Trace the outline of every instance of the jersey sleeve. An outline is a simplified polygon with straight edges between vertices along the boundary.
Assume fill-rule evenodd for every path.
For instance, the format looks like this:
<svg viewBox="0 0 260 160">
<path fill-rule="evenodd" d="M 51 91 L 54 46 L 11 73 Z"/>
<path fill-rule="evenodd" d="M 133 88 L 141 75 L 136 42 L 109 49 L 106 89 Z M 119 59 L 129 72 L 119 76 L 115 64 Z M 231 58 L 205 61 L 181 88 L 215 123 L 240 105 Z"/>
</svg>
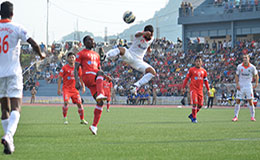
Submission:
<svg viewBox="0 0 260 160">
<path fill-rule="evenodd" d="M 21 26 L 19 26 L 19 38 L 23 41 L 21 42 L 26 42 L 30 37 L 25 29 Z"/>
</svg>

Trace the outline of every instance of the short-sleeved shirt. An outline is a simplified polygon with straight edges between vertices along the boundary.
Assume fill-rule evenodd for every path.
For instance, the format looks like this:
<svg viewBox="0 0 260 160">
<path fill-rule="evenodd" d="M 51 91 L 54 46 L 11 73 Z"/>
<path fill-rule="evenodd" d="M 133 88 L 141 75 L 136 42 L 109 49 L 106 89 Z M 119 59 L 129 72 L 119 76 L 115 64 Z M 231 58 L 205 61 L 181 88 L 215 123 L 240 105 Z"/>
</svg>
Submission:
<svg viewBox="0 0 260 160">
<path fill-rule="evenodd" d="M 64 65 L 60 71 L 59 75 L 63 78 L 63 91 L 66 90 L 76 91 L 77 89 L 76 90 L 75 85 L 76 81 L 75 83 L 74 71 L 74 67 L 72 67 L 68 64 L 67 64 L 65 65 Z M 79 77 L 82 76 L 82 72 L 80 67 L 78 73 Z"/>
<path fill-rule="evenodd" d="M 190 68 L 186 78 L 190 78 L 191 79 L 190 86 L 190 91 L 191 91 L 195 92 L 194 91 L 199 94 L 202 95 L 203 95 L 203 84 L 206 79 L 207 81 L 207 73 L 205 69 L 203 68 L 199 68 L 193 67 L 191 68 Z"/>
<path fill-rule="evenodd" d="M 100 69 L 99 70 L 100 66 L 100 57 L 98 53 L 94 51 L 85 49 L 83 49 L 83 50 L 77 53 L 76 58 L 76 62 L 80 63 L 82 68 L 82 73 L 84 74 L 88 74 L 85 72 L 93 72 L 97 73 Z"/>
<path fill-rule="evenodd" d="M 143 60 L 143 58 L 148 48 L 151 44 L 153 41 L 153 37 L 151 40 L 147 41 L 144 37 L 145 36 L 142 36 L 138 37 L 137 38 L 135 37 L 131 46 L 129 49 L 129 51 L 132 55 L 133 56 L 139 59 Z"/>
<path fill-rule="evenodd" d="M 214 97 L 216 91 L 215 88 L 211 88 L 209 89 L 210 95 L 210 97 Z"/>
<path fill-rule="evenodd" d="M 250 62 L 248 66 L 244 66 L 244 64 L 242 63 L 237 66 L 236 74 L 239 78 L 239 84 L 241 88 L 247 88 L 252 87 L 252 84 L 253 76 L 257 75 L 257 71 L 255 66 L 252 64 Z"/>
<path fill-rule="evenodd" d="M 1 44 L 0 51 L 0 78 L 3 77 L 7 77 L 9 76 L 22 74 L 22 69 L 20 63 L 20 49 L 19 40 L 21 40 L 25 43 L 29 38 L 29 37 L 26 30 L 21 26 L 17 24 L 12 22 L 8 19 L 3 19 L 5 20 L 0 20 L 0 46 Z"/>
</svg>

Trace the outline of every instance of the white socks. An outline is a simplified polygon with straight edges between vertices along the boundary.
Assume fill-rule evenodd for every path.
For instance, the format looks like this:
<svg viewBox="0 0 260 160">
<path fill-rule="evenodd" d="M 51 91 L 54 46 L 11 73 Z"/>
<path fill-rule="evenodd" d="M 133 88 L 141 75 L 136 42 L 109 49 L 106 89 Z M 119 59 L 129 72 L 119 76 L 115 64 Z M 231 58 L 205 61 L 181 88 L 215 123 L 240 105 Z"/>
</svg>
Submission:
<svg viewBox="0 0 260 160">
<path fill-rule="evenodd" d="M 238 117 L 239 112 L 240 108 L 240 104 L 237 104 L 236 102 L 234 112 L 235 113 L 235 117 Z"/>
<path fill-rule="evenodd" d="M 234 108 L 235 117 L 238 117 L 239 112 L 240 108 L 240 104 L 235 104 L 235 110 Z M 251 117 L 255 117 L 255 107 L 250 105 L 247 107 L 249 107 L 251 115 Z"/>
<path fill-rule="evenodd" d="M 6 134 L 11 134 L 13 137 L 15 133 L 17 128 L 20 116 L 20 113 L 17 111 L 12 111 L 9 118 L 9 121 L 7 129 Z"/>
<path fill-rule="evenodd" d="M 112 49 L 108 51 L 106 55 L 108 57 L 106 58 L 111 58 L 115 57 L 119 55 L 120 51 L 118 48 L 114 48 L 116 49 Z"/>
<path fill-rule="evenodd" d="M 248 107 L 249 107 L 251 115 L 251 117 L 255 117 L 255 108 L 253 104 L 253 106 L 249 105 Z"/>
<path fill-rule="evenodd" d="M 143 85 L 149 82 L 154 76 L 154 75 L 150 73 L 146 73 L 141 79 L 134 84 L 136 86 L 139 88 Z"/>
<path fill-rule="evenodd" d="M 6 134 L 9 121 L 9 119 L 4 119 L 6 120 L 1 120 L 3 129 L 4 130 L 4 134 Z"/>
</svg>

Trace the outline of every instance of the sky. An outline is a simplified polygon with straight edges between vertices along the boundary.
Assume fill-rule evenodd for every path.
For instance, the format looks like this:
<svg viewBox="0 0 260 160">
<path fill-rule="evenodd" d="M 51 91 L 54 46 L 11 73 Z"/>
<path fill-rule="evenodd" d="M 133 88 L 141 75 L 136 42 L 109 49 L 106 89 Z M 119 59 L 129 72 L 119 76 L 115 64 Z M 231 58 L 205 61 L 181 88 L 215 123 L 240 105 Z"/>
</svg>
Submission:
<svg viewBox="0 0 260 160">
<path fill-rule="evenodd" d="M 139 22 L 147 20 L 153 17 L 154 13 L 165 7 L 169 0 L 49 0 L 49 44 L 56 40 L 56 41 L 61 40 L 62 37 L 78 29 L 80 31 L 87 31 L 91 32 L 96 36 L 104 36 L 105 32 L 105 28 L 106 26 L 108 35 L 115 35 L 122 32 L 122 31 Z M 14 5 L 14 14 L 13 21 L 22 25 L 23 25 L 30 35 L 32 37 L 39 43 L 41 42 L 46 43 L 47 5 L 47 0 L 10 0 Z M 128 10 L 132 11 L 136 17 L 135 23 L 127 24 L 122 20 L 123 13 Z"/>
</svg>

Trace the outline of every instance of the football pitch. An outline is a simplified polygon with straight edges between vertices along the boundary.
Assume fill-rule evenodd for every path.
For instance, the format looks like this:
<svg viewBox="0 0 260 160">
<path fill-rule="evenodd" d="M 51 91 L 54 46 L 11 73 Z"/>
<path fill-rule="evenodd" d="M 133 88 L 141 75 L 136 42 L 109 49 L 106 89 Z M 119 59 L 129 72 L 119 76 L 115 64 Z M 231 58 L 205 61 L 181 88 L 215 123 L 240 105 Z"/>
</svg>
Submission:
<svg viewBox="0 0 260 160">
<path fill-rule="evenodd" d="M 230 108 L 202 109 L 198 114 L 198 124 L 191 123 L 187 116 L 191 113 L 191 108 L 163 108 L 159 107 L 155 108 L 132 108 L 124 106 L 115 108 L 111 107 L 110 112 L 106 112 L 104 109 L 98 129 L 98 135 L 94 136 L 88 129 L 89 125 L 83 125 L 79 124 L 79 118 L 76 107 L 70 107 L 68 113 L 69 125 L 63 125 L 62 111 L 61 107 L 53 106 L 40 107 L 38 106 L 22 106 L 22 113 L 18 129 L 14 138 L 16 150 L 14 154 L 10 156 L 0 153 L 0 160 L 78 160 L 95 159 L 102 160 L 109 159 L 113 160 L 118 159 L 126 160 L 130 159 L 135 160 L 169 160 L 173 159 L 196 160 L 210 160 L 214 159 L 219 160 L 255 160 L 260 159 L 260 115 L 258 116 L 259 109 L 256 110 L 256 122 L 250 122 L 250 113 L 248 108 L 241 108 L 239 122 L 231 122 L 234 110 Z M 85 107 L 86 120 L 91 123 L 93 119 L 93 113 L 94 107 Z M 0 145 L 0 151 L 2 152 L 4 146 Z M 3 130 L 1 126 L 0 133 L 2 137 Z"/>
</svg>

